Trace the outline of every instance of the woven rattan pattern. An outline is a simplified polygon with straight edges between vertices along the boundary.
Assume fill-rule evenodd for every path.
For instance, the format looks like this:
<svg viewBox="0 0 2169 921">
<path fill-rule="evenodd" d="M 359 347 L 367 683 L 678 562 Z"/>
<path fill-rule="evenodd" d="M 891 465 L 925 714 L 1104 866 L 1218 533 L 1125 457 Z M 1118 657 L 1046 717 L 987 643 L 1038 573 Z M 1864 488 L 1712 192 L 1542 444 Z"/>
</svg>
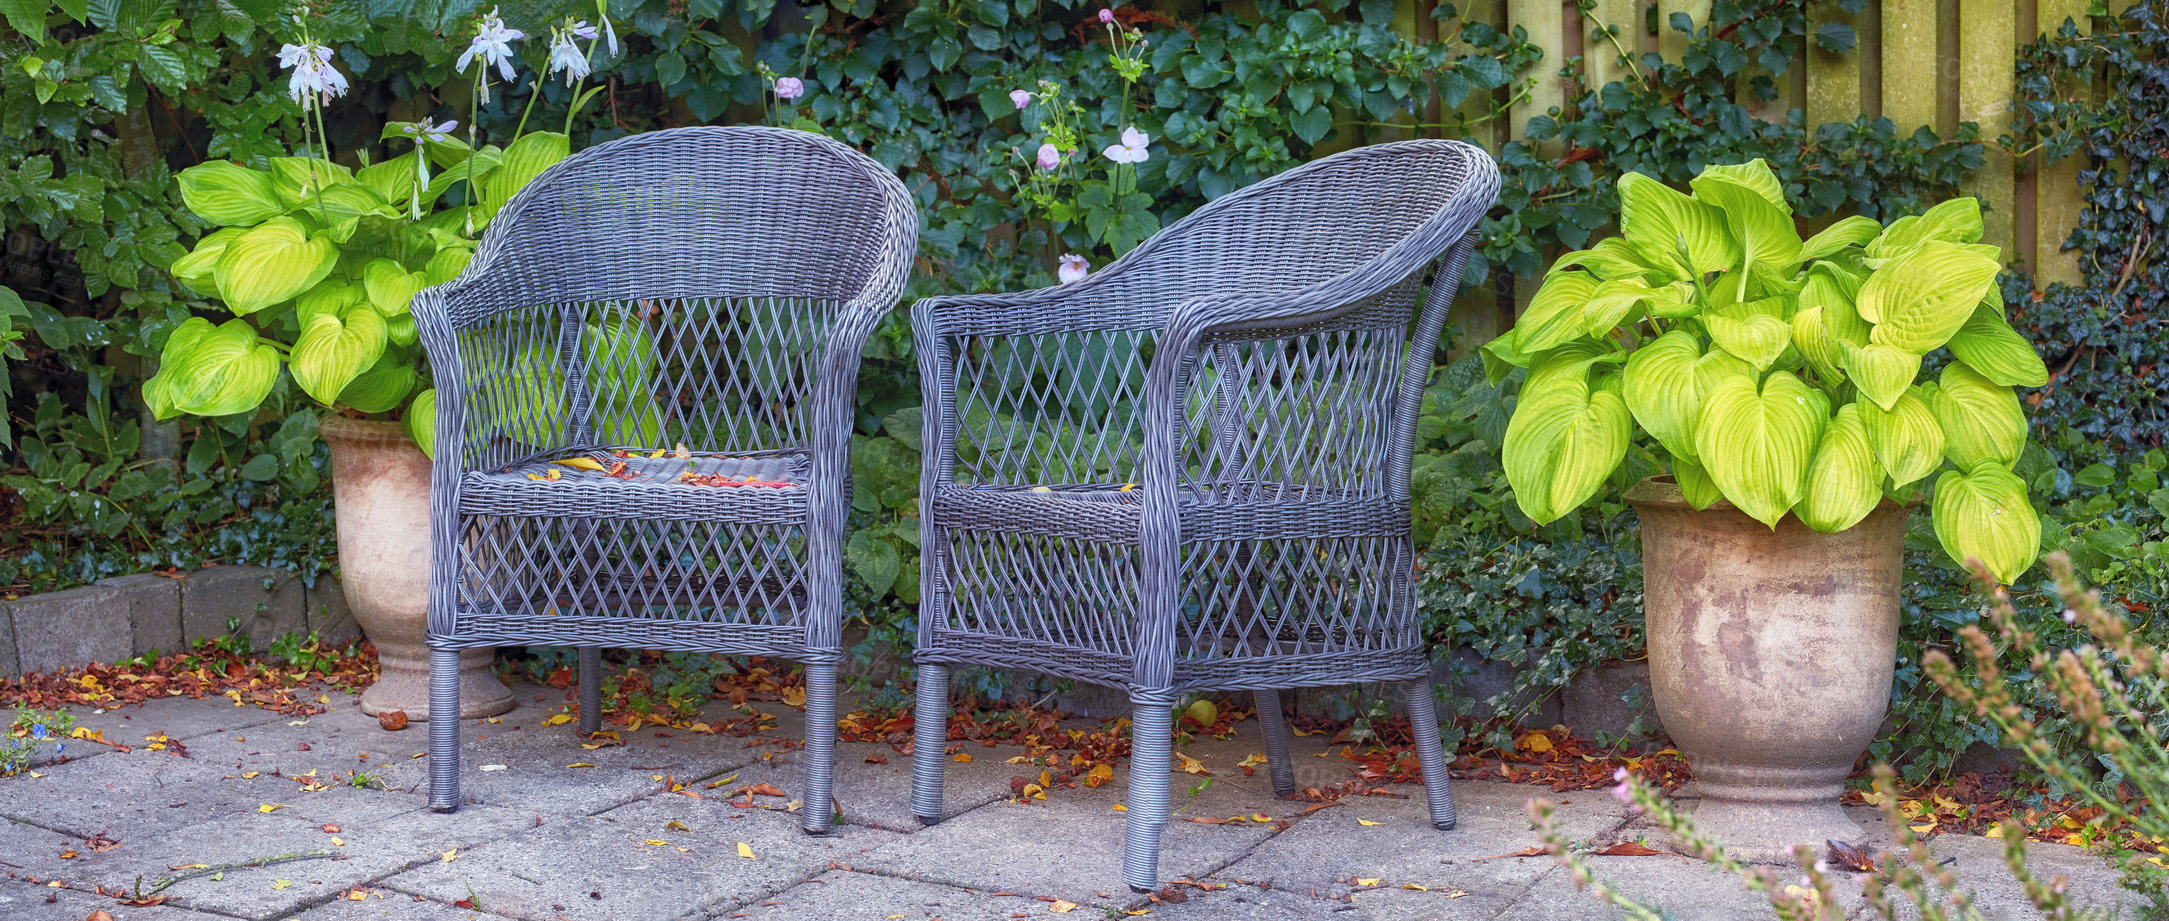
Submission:
<svg viewBox="0 0 2169 921">
<path fill-rule="evenodd" d="M 641 134 L 578 152 L 545 172 L 496 214 L 464 274 L 418 296 L 412 306 L 437 386 L 429 637 L 432 650 L 432 714 L 458 711 L 457 649 L 516 644 L 579 646 L 582 731 L 598 727 L 600 648 L 636 648 L 770 655 L 805 661 L 808 721 L 803 822 L 811 832 L 831 822 L 836 664 L 841 660 L 841 539 L 848 498 L 848 440 L 859 358 L 874 325 L 896 305 L 916 252 L 917 218 L 901 182 L 873 160 L 822 136 L 780 129 L 696 127 Z M 458 721 L 431 720 L 431 807 L 458 808 Z"/>
<path fill-rule="evenodd" d="M 1405 682 L 1435 825 L 1453 826 L 1426 651 L 1413 608 L 1408 480 L 1415 419 L 1447 311 L 1500 178 L 1488 156 L 1460 142 L 1415 141 L 1356 148 L 1211 202 L 1099 273 L 1065 287 L 921 300 L 912 313 L 928 404 L 922 486 L 923 573 L 914 809 L 925 820 L 939 818 L 948 667 L 967 664 L 1030 669 L 1129 689 L 1136 709 L 1124 875 L 1134 888 L 1155 888 L 1160 831 L 1167 818 L 1170 707 L 1185 691 L 1254 690 L 1265 719 L 1276 790 L 1292 789 L 1277 689 L 1378 680 Z"/>
</svg>

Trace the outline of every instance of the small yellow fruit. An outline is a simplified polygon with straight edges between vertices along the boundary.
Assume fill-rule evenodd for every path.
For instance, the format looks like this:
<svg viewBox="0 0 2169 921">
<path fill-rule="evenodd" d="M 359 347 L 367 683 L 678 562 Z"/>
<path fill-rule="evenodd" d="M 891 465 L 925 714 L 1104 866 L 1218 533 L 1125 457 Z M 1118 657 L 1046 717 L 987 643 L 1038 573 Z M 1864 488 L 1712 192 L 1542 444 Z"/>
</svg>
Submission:
<svg viewBox="0 0 2169 921">
<path fill-rule="evenodd" d="M 1184 716 L 1196 723 L 1200 727 L 1209 727 L 1218 722 L 1219 716 L 1217 705 L 1211 699 L 1199 699 L 1188 706 L 1184 712 Z"/>
</svg>

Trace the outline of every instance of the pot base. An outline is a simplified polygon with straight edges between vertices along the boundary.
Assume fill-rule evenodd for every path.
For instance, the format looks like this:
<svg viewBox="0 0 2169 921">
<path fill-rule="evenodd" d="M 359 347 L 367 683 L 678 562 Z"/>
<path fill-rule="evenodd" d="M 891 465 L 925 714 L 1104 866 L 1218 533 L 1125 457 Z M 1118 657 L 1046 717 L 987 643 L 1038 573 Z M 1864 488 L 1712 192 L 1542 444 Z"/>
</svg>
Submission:
<svg viewBox="0 0 2169 921">
<path fill-rule="evenodd" d="M 364 713 L 374 716 L 393 711 L 404 711 L 411 722 L 430 720 L 428 651 L 423 649 L 413 654 L 387 654 L 380 649 L 381 678 L 361 695 L 360 706 Z M 473 719 L 498 715 L 514 708 L 513 694 L 493 672 L 494 649 L 470 649 L 461 652 L 459 719 Z"/>
<path fill-rule="evenodd" d="M 1759 802 L 1704 798 L 1692 811 L 1693 826 L 1698 834 L 1721 845 L 1726 855 L 1745 863 L 1795 865 L 1794 846 L 1807 846 L 1817 858 L 1825 853 L 1828 840 L 1859 844 L 1866 836 L 1865 830 L 1848 816 L 1834 800 L 1815 802 Z"/>
</svg>

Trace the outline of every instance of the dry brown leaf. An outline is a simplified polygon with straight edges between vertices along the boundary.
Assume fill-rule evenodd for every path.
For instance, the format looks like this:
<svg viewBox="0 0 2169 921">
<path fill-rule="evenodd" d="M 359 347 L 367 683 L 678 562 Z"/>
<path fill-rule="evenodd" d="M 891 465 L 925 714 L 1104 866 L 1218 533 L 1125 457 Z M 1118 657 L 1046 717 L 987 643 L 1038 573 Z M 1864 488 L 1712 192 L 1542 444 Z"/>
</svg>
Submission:
<svg viewBox="0 0 2169 921">
<path fill-rule="evenodd" d="M 377 718 L 380 726 L 384 731 L 401 731 L 407 727 L 409 720 L 408 714 L 403 710 L 393 710 L 380 713 Z"/>
<path fill-rule="evenodd" d="M 1594 856 L 1649 856 L 1662 855 L 1666 852 L 1651 848 L 1636 842 L 1621 842 L 1594 852 Z"/>
</svg>

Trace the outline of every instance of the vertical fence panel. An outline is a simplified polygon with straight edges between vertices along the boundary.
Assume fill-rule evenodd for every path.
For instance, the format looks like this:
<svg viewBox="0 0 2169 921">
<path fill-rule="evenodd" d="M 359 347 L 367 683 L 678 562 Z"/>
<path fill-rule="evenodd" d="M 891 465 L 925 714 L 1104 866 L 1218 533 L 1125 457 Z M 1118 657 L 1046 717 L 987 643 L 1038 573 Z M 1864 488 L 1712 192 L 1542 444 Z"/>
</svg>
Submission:
<svg viewBox="0 0 2169 921">
<path fill-rule="evenodd" d="M 2016 3 L 2012 0 L 1959 0 L 1958 80 L 1959 119 L 1979 123 L 1985 155 L 1984 165 L 1967 180 L 1963 190 L 1980 198 L 1986 207 L 1984 241 L 2005 248 L 2007 257 L 2014 255 L 2015 185 L 2014 157 L 1995 140 L 2010 128 L 2008 108 L 2015 90 Z"/>
<path fill-rule="evenodd" d="M 1711 6 L 1710 0 L 1658 0 L 1658 50 L 1666 60 L 1676 62 L 1684 55 L 1690 37 L 1672 28 L 1672 18 L 1675 13 L 1686 13 L 1698 28 L 1707 22 Z"/>
<path fill-rule="evenodd" d="M 1934 127 L 1938 119 L 1937 89 L 1940 85 L 1937 28 L 1937 4 L 1932 0 L 1883 0 L 1881 19 L 1882 114 L 1893 121 L 1902 136 L 1922 126 Z"/>
<path fill-rule="evenodd" d="M 1804 107 L 1807 124 L 1811 126 L 1834 121 L 1849 121 L 1861 111 L 1861 66 L 1866 54 L 1866 48 L 1857 44 L 1852 52 L 1830 54 L 1811 41 L 1803 63 L 1807 71 L 1807 97 Z M 1858 27 L 1855 14 L 1845 12 L 1837 3 L 1818 3 L 1810 6 L 1810 32 L 1834 23 L 1854 28 L 1857 40 Z"/>
<path fill-rule="evenodd" d="M 2076 154 L 2052 164 L 2046 164 L 2038 171 L 2034 267 L 2037 284 L 2044 286 L 2057 281 L 2076 284 L 2081 281 L 2080 267 L 2075 256 L 2061 251 L 2062 244 L 2076 225 L 2083 206 L 2077 175 L 2084 156 Z M 2073 19 L 2082 35 L 2091 31 L 2087 0 L 2039 0 L 2037 19 L 2039 33 L 2056 35 L 2066 18 Z"/>
<path fill-rule="evenodd" d="M 1526 137 L 1525 126 L 1530 118 L 1547 113 L 1550 108 L 1564 105 L 1564 81 L 1556 74 L 1565 64 L 1565 54 L 1563 10 L 1559 0 L 1506 0 L 1509 22 L 1526 30 L 1530 41 L 1543 49 L 1544 56 L 1535 67 L 1535 82 L 1526 95 L 1513 105 L 1509 114 L 1512 137 Z M 1539 146 L 1547 153 L 1556 156 L 1556 141 Z"/>
<path fill-rule="evenodd" d="M 1590 88 L 1595 89 L 1609 83 L 1628 79 L 1635 70 L 1621 60 L 1622 54 L 1635 57 L 1639 55 L 1636 33 L 1641 28 L 1639 4 L 1634 0 L 1595 0 L 1594 7 L 1581 15 L 1580 24 L 1585 44 L 1585 63 Z M 1601 27 L 1616 29 L 1618 34 L 1610 37 L 1597 37 L 1596 30 Z"/>
</svg>

